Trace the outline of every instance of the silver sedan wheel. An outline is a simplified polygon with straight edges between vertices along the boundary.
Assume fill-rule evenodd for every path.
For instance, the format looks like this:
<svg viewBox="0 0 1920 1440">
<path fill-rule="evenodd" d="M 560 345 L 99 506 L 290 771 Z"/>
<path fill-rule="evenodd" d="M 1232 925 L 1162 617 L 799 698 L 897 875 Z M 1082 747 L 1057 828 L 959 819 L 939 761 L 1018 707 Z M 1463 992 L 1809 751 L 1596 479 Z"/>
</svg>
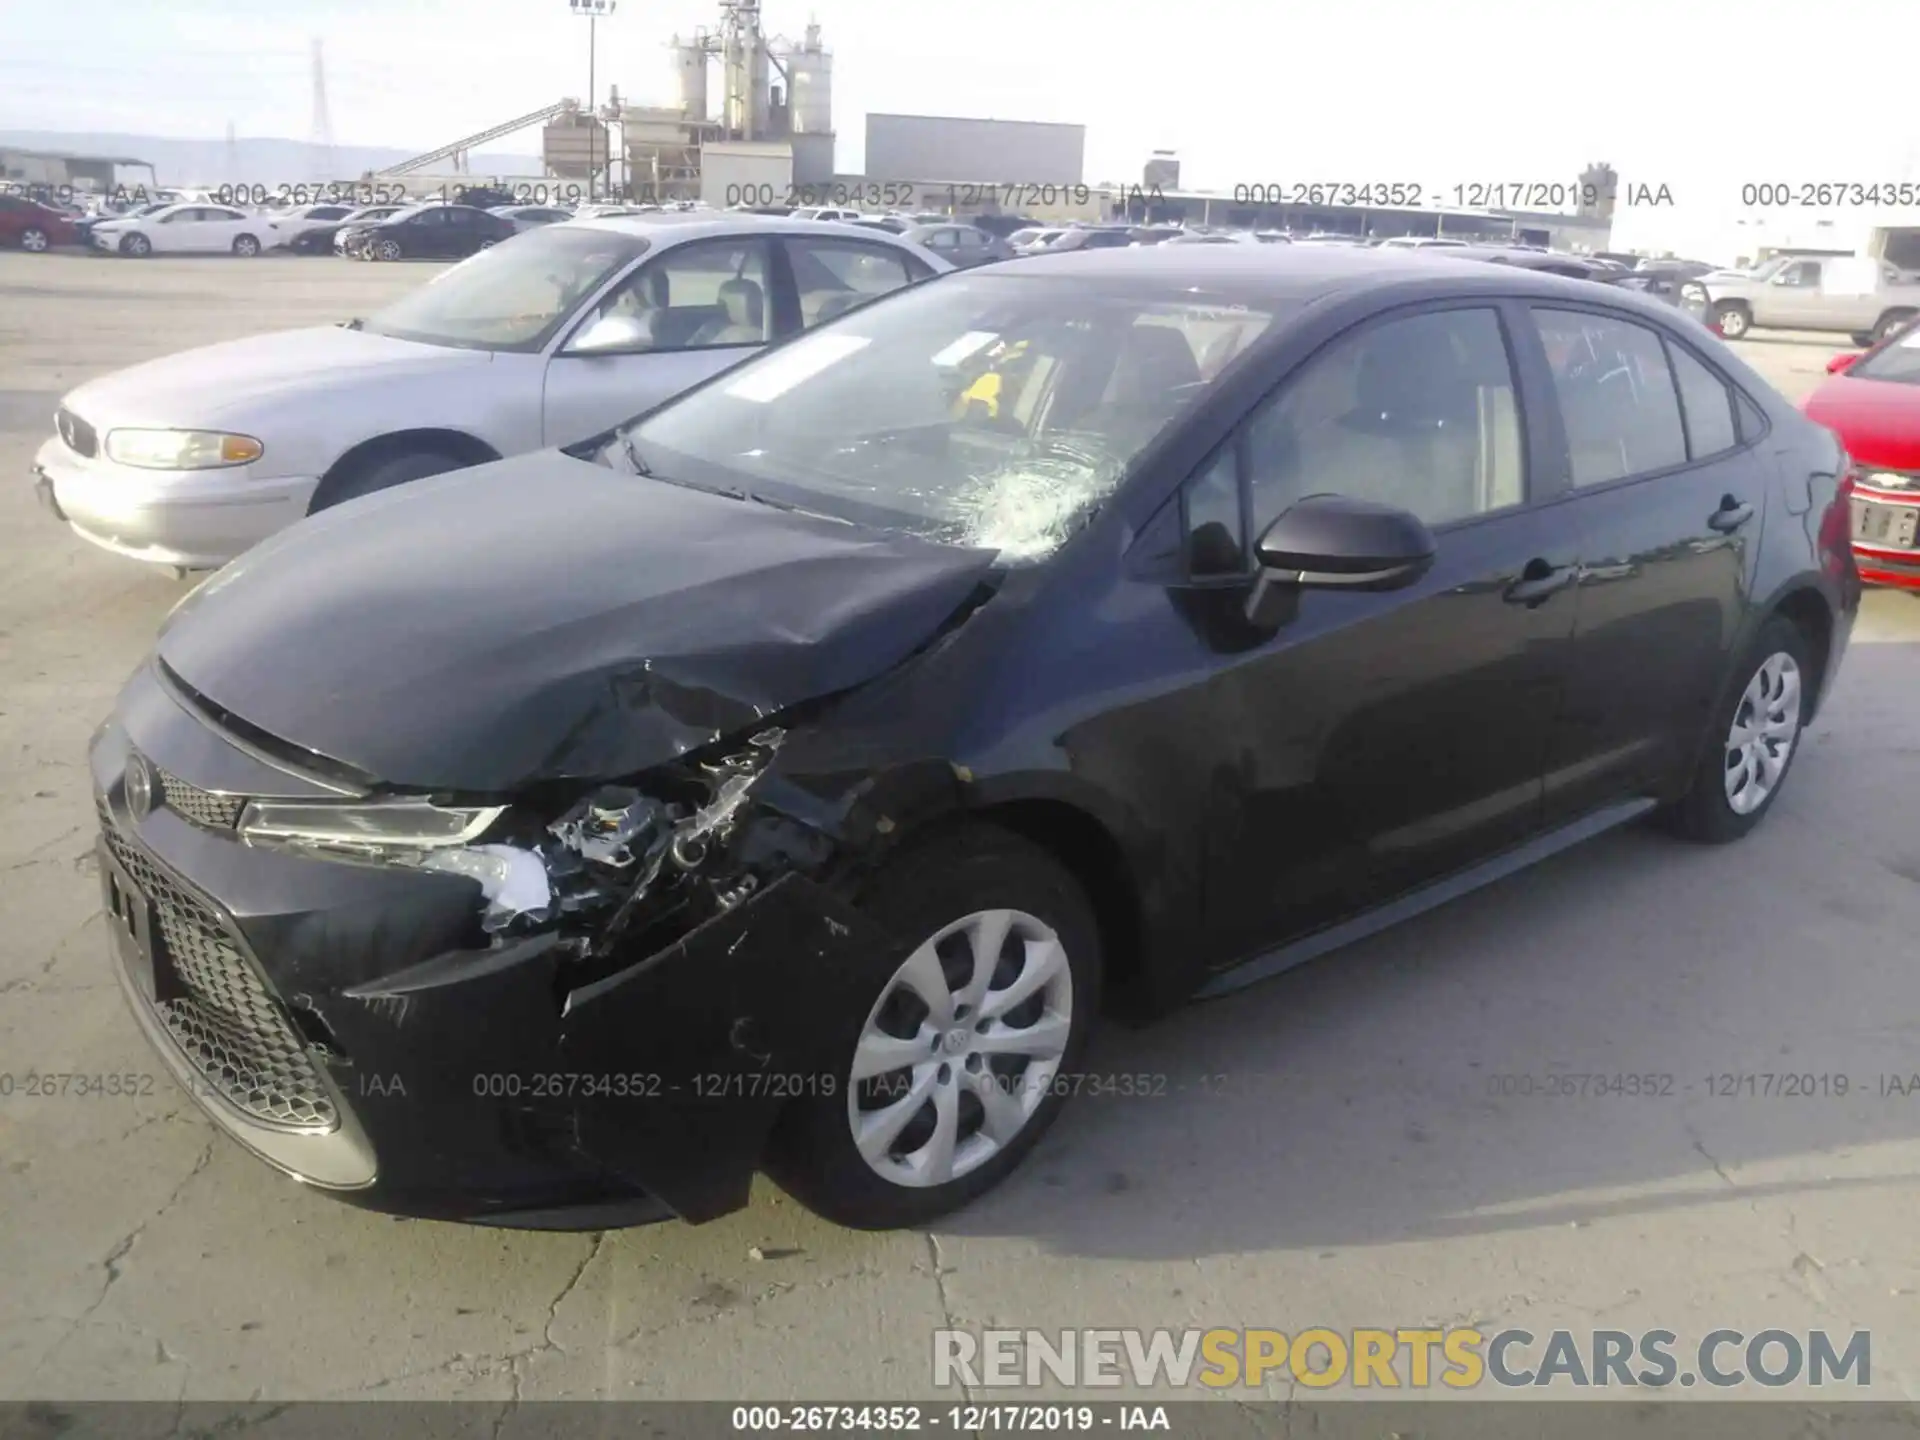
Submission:
<svg viewBox="0 0 1920 1440">
<path fill-rule="evenodd" d="M 1725 792 L 1730 809 L 1737 815 L 1751 815 L 1775 791 L 1792 753 L 1800 728 L 1802 697 L 1800 672 L 1793 657 L 1782 650 L 1765 660 L 1751 679 L 1736 710 L 1725 748 Z"/>
<path fill-rule="evenodd" d="M 871 1011 L 857 1043 L 848 1088 L 848 1118 L 855 1146 L 877 1175 L 900 1186 L 933 1187 L 963 1177 L 1002 1151 L 1030 1122 L 1051 1088 L 1072 1033 L 1072 974 L 1061 939 L 1050 927 L 1025 911 L 991 910 L 967 915 L 925 941 L 900 965 Z"/>
</svg>

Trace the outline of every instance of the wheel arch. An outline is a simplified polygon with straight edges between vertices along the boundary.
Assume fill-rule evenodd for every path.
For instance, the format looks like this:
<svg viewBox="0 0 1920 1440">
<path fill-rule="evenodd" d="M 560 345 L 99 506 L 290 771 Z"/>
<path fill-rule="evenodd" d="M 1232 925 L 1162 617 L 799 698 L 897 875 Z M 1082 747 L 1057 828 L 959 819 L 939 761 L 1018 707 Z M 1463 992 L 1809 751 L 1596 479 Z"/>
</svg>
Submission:
<svg viewBox="0 0 1920 1440">
<path fill-rule="evenodd" d="M 424 453 L 444 454 L 457 459 L 463 467 L 483 464 L 503 458 L 491 445 L 467 432 L 449 427 L 421 427 L 412 429 L 390 432 L 359 442 L 337 458 L 320 479 L 309 505 L 309 513 L 323 507 L 322 502 L 344 479 L 367 465 L 380 462 L 401 454 Z"/>
<path fill-rule="evenodd" d="M 1086 810 L 1056 797 L 1034 797 L 1006 800 L 965 812 L 966 818 L 1005 829 L 1045 849 L 1075 877 L 1092 908 L 1099 929 L 1106 989 L 1111 992 L 1129 992 L 1138 986 L 1147 968 L 1139 888 L 1122 846 L 1108 828 Z"/>
<path fill-rule="evenodd" d="M 1787 619 L 1797 627 L 1807 639 L 1815 672 L 1806 714 L 1809 721 L 1816 714 L 1825 694 L 1830 670 L 1835 624 L 1833 608 L 1817 587 L 1806 584 L 1796 586 L 1777 597 L 1764 614 L 1762 621 L 1775 616 Z"/>
</svg>

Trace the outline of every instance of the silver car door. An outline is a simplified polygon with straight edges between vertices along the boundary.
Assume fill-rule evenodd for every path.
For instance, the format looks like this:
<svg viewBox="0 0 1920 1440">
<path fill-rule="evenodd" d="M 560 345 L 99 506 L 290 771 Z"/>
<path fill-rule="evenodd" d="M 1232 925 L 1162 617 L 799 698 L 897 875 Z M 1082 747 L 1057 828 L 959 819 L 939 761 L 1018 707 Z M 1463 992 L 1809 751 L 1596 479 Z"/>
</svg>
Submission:
<svg viewBox="0 0 1920 1440">
<path fill-rule="evenodd" d="M 572 444 L 645 412 L 696 383 L 755 354 L 774 334 L 769 242 L 757 236 L 690 241 L 649 259 L 578 318 L 547 363 L 542 406 L 543 444 L 553 446 Z"/>
</svg>

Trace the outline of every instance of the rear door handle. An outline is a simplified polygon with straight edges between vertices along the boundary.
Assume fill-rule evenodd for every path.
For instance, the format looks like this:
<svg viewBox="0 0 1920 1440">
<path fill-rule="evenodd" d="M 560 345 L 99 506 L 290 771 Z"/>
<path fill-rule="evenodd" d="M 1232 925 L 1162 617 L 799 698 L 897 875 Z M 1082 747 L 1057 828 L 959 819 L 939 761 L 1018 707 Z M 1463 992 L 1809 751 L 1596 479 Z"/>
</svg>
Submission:
<svg viewBox="0 0 1920 1440">
<path fill-rule="evenodd" d="M 1502 597 L 1509 603 L 1535 606 L 1574 584 L 1580 578 L 1581 570 L 1577 565 L 1554 567 L 1541 558 L 1529 562 L 1518 579 L 1507 586 Z"/>
<path fill-rule="evenodd" d="M 1709 517 L 1708 524 L 1715 531 L 1723 534 L 1732 533 L 1750 520 L 1756 512 L 1752 504 L 1738 501 L 1730 495 L 1723 498 L 1720 509 Z"/>
</svg>

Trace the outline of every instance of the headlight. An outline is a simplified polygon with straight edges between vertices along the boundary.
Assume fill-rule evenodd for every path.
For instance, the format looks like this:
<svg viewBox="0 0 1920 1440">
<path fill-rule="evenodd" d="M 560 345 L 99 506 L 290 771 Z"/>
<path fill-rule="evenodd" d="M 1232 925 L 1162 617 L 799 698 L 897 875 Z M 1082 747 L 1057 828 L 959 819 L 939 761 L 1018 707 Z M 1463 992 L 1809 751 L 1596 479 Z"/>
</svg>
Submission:
<svg viewBox="0 0 1920 1440">
<path fill-rule="evenodd" d="M 197 470 L 247 464 L 262 457 L 264 445 L 254 437 L 220 432 L 162 429 L 116 429 L 108 432 L 105 448 L 110 459 L 129 466 L 167 470 Z"/>
<path fill-rule="evenodd" d="M 237 828 L 243 839 L 298 843 L 377 854 L 381 852 L 433 850 L 464 845 L 482 835 L 504 812 L 505 806 L 481 807 L 438 806 L 418 799 L 355 802 L 254 800 L 244 808 Z"/>
</svg>

